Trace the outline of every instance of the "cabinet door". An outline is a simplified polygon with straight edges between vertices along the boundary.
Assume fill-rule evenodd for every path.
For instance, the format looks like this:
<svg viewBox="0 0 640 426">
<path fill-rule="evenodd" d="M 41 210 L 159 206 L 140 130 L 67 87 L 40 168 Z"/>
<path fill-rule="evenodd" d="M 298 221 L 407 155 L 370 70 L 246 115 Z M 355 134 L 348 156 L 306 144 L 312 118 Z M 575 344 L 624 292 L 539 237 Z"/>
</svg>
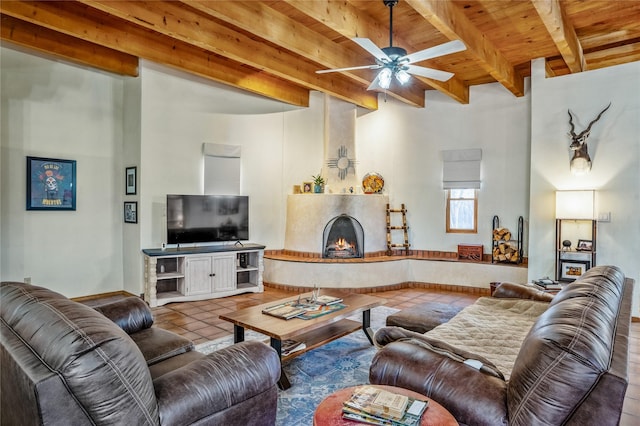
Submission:
<svg viewBox="0 0 640 426">
<path fill-rule="evenodd" d="M 185 295 L 206 294 L 212 292 L 212 275 L 214 270 L 211 256 L 203 256 L 201 257 L 190 257 L 187 262 L 186 287 Z"/>
<path fill-rule="evenodd" d="M 215 275 L 213 278 L 213 292 L 231 290 L 236 289 L 236 267 L 235 269 L 236 257 L 234 252 L 230 254 L 222 254 L 213 256 L 213 268 Z"/>
</svg>

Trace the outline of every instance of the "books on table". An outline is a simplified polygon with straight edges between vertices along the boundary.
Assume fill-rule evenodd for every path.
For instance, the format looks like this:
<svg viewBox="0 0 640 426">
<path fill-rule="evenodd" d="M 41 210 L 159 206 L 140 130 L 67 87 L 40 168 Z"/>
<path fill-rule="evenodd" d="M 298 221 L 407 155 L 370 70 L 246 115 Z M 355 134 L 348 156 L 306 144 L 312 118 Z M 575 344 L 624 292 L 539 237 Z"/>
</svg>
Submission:
<svg viewBox="0 0 640 426">
<path fill-rule="evenodd" d="M 420 400 L 372 386 L 361 386 L 356 389 L 348 401 L 345 401 L 343 407 L 343 418 L 369 424 L 378 425 L 403 426 L 418 426 L 422 415 L 428 406 L 428 401 Z"/>
<path fill-rule="evenodd" d="M 306 309 L 289 303 L 285 303 L 269 307 L 262 310 L 263 313 L 280 318 L 286 319 L 290 319 L 298 316 L 305 313 Z"/>
<path fill-rule="evenodd" d="M 316 298 L 315 302 L 320 305 L 330 305 L 339 303 L 343 301 L 343 299 L 341 298 L 328 295 L 321 295 Z"/>
</svg>

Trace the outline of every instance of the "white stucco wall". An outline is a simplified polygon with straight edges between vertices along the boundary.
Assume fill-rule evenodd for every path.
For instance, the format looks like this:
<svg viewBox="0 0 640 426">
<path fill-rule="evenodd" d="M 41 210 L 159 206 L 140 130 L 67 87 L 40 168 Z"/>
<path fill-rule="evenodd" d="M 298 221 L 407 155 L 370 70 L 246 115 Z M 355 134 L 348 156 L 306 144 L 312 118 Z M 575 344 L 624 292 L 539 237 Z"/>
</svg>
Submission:
<svg viewBox="0 0 640 426">
<path fill-rule="evenodd" d="M 620 266 L 626 275 L 640 282 L 640 265 L 637 260 L 640 247 L 640 109 L 640 62 L 548 79 L 544 77 L 544 61 L 535 61 L 532 67 L 531 183 L 530 187 L 531 209 L 529 277 L 554 276 L 555 254 L 555 190 L 596 189 L 596 213 L 611 212 L 611 221 L 597 224 L 597 264 L 610 264 Z M 575 176 L 570 173 L 569 126 L 568 108 L 574 113 L 577 133 L 583 130 L 610 101 L 612 106 L 592 128 L 587 142 L 592 162 L 592 170 L 584 176 Z M 634 300 L 634 315 L 638 316 L 640 292 L 636 290 Z"/>
<path fill-rule="evenodd" d="M 294 185 L 308 180 L 324 166 L 324 94 L 312 93 L 309 108 L 296 108 L 202 80 L 143 61 L 138 79 L 127 79 L 50 60 L 2 47 L 0 186 L 0 279 L 21 280 L 27 277 L 72 297 L 124 289 L 133 293 L 142 292 L 142 248 L 159 246 L 165 239 L 165 198 L 167 193 L 202 193 L 202 146 L 203 142 L 242 145 L 242 193 L 251 196 L 250 239 L 276 250 L 284 247 L 286 200 Z M 472 87 L 470 105 L 460 104 L 435 91 L 427 92 L 425 109 L 411 107 L 381 96 L 377 112 L 358 110 L 355 133 L 358 180 L 369 171 L 380 172 L 385 178 L 385 191 L 392 205 L 407 204 L 411 244 L 414 249 L 455 251 L 458 243 L 481 243 L 488 252 L 493 214 L 501 217 L 501 225 L 514 229 L 521 214 L 530 233 L 525 242 L 530 258 L 529 278 L 550 275 L 553 269 L 553 193 L 556 187 L 578 183 L 568 172 L 566 107 L 572 108 L 583 121 L 611 100 L 614 106 L 592 131 L 594 170 L 579 185 L 597 189 L 604 210 L 612 212 L 612 221 L 599 227 L 598 262 L 619 264 L 630 277 L 640 278 L 634 255 L 640 236 L 638 217 L 640 183 L 638 90 L 639 64 L 629 65 L 545 80 L 536 75 L 526 95 L 518 99 L 497 83 Z M 441 149 L 482 148 L 482 188 L 479 194 L 479 234 L 445 234 Z M 74 212 L 25 212 L 25 157 L 29 155 L 77 159 L 78 163 L 78 210 Z M 124 196 L 124 167 L 138 166 L 138 195 Z M 139 225 L 123 224 L 122 201 L 139 201 Z"/>
<path fill-rule="evenodd" d="M 123 130 L 123 78 L 40 58 L 2 47 L 0 51 L 1 57 L 1 191 L 2 203 L 0 233 L 2 252 L 0 276 L 2 280 L 23 280 L 30 277 L 32 283 L 49 287 L 71 297 L 119 290 L 123 288 L 123 266 L 122 255 L 123 239 L 122 198 L 124 191 L 124 172 L 121 166 Z M 26 156 L 77 160 L 77 198 L 76 211 L 26 211 Z"/>
</svg>

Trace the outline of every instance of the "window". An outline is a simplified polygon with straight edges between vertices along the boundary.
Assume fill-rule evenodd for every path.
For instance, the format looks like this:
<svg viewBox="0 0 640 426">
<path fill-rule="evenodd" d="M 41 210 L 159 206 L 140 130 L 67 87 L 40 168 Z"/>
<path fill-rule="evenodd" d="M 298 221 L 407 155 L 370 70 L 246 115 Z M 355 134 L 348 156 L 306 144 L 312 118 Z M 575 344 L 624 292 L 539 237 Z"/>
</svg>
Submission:
<svg viewBox="0 0 640 426">
<path fill-rule="evenodd" d="M 446 219 L 446 233 L 477 233 L 477 193 L 476 189 L 447 189 Z"/>
</svg>

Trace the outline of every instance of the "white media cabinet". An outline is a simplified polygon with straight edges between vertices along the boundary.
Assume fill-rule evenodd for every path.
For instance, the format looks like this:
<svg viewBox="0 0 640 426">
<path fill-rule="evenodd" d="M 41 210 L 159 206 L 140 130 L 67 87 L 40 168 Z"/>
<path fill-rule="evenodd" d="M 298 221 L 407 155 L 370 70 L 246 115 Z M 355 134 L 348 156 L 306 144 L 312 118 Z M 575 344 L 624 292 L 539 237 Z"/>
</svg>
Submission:
<svg viewBox="0 0 640 426">
<path fill-rule="evenodd" d="M 228 296 L 248 292 L 263 292 L 264 246 L 248 243 L 243 245 L 219 245 L 213 246 L 161 249 L 144 249 L 144 276 L 145 284 L 144 299 L 152 308 L 172 302 L 201 300 Z"/>
</svg>

